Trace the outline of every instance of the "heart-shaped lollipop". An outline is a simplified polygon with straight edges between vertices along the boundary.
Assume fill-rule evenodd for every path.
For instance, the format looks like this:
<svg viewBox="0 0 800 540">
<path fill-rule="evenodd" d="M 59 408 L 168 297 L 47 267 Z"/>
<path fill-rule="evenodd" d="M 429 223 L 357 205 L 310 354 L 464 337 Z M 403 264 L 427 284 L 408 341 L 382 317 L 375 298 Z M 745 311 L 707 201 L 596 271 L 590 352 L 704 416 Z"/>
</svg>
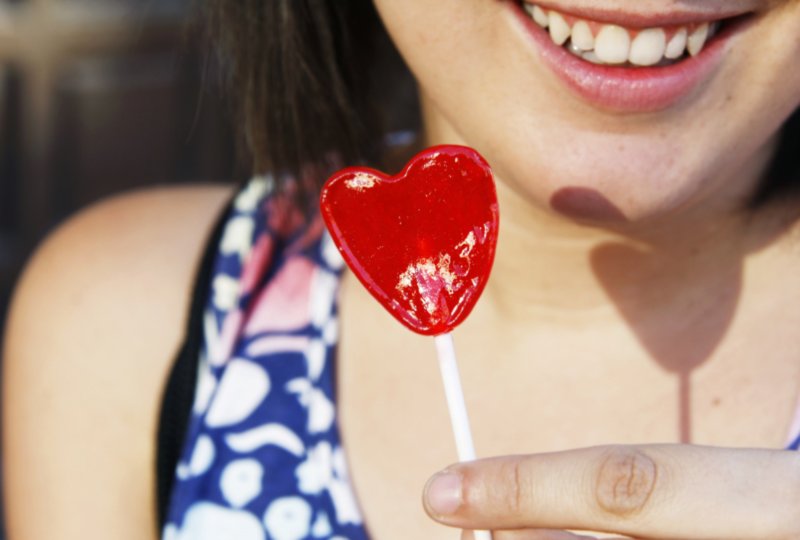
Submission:
<svg viewBox="0 0 800 540">
<path fill-rule="evenodd" d="M 349 168 L 339 171 L 326 182 L 321 193 L 321 210 L 328 229 L 348 265 L 366 288 L 396 319 L 416 333 L 434 335 L 460 461 L 472 461 L 476 456 L 457 366 L 451 331 L 468 316 L 486 285 L 493 261 L 497 239 L 499 215 L 493 176 L 487 163 L 475 150 L 460 146 L 438 146 L 427 149 L 413 158 L 401 173 L 391 177 L 369 168 Z M 492 540 L 489 531 L 474 531 L 475 540 Z"/>
<path fill-rule="evenodd" d="M 336 173 L 324 185 L 321 196 L 322 215 L 333 238 L 348 265 L 373 296 L 404 325 L 417 333 L 434 336 L 449 332 L 469 315 L 485 286 L 493 263 L 498 231 L 498 207 L 492 172 L 484 159 L 475 150 L 462 146 L 436 146 L 425 150 L 414 157 L 400 174 L 391 177 L 369 168 L 347 168 Z"/>
</svg>

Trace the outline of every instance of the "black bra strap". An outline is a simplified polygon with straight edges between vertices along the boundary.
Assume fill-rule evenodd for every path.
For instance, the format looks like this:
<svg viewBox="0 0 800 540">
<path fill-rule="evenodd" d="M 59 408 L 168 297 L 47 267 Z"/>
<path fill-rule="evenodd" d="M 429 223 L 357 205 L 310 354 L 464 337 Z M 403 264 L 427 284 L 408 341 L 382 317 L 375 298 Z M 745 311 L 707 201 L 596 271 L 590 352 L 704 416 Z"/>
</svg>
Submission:
<svg viewBox="0 0 800 540">
<path fill-rule="evenodd" d="M 228 204 L 218 219 L 208 240 L 193 287 L 188 323 L 184 340 L 168 378 L 162 397 L 157 436 L 156 464 L 157 512 L 159 531 L 163 530 L 166 521 L 175 472 L 183 447 L 194 399 L 199 357 L 203 338 L 203 315 L 209 292 L 210 282 L 217 251 L 230 209 Z"/>
</svg>

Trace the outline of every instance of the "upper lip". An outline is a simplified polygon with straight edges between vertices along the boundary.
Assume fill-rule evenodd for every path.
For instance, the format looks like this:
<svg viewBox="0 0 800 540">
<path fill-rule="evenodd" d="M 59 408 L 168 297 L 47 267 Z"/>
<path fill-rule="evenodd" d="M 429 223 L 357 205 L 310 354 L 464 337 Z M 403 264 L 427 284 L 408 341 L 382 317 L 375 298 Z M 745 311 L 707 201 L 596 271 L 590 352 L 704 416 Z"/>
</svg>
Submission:
<svg viewBox="0 0 800 540">
<path fill-rule="evenodd" d="M 572 15 L 578 18 L 633 28 L 645 28 L 659 26 L 698 24 L 726 19 L 750 13 L 756 10 L 758 6 L 756 2 L 747 0 L 720 0 L 694 3 L 687 6 L 679 2 L 657 11 L 643 11 L 641 4 L 647 6 L 650 2 L 644 2 L 635 7 L 628 5 L 624 8 L 602 7 L 591 5 L 586 1 L 572 2 L 563 6 L 561 2 L 548 0 L 527 0 L 527 2 L 562 13 Z"/>
</svg>

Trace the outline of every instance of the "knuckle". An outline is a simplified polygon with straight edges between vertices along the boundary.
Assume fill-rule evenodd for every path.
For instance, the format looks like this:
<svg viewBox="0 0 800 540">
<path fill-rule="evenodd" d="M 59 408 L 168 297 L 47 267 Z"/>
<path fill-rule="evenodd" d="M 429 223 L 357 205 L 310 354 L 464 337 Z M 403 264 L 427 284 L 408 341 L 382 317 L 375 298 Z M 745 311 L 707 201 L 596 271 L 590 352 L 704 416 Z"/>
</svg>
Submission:
<svg viewBox="0 0 800 540">
<path fill-rule="evenodd" d="M 521 460 L 514 459 L 509 463 L 507 472 L 509 489 L 507 496 L 507 503 L 512 512 L 519 514 L 525 511 L 529 510 L 529 491 L 526 486 L 527 473 L 523 469 L 523 465 Z"/>
<path fill-rule="evenodd" d="M 629 517 L 641 513 L 645 508 L 654 490 L 658 476 L 658 468 L 656 462 L 650 457 L 638 449 L 624 446 L 611 447 L 603 457 L 597 470 L 595 480 L 595 500 L 603 512 L 620 517 Z"/>
<path fill-rule="evenodd" d="M 467 499 L 465 502 L 467 507 L 471 509 L 481 508 L 506 515 L 519 515 L 528 510 L 530 494 L 527 488 L 528 481 L 522 460 L 516 459 L 505 459 L 496 464 L 496 465 L 487 478 L 486 474 L 476 475 L 466 474 L 465 483 L 471 485 L 465 489 Z"/>
</svg>

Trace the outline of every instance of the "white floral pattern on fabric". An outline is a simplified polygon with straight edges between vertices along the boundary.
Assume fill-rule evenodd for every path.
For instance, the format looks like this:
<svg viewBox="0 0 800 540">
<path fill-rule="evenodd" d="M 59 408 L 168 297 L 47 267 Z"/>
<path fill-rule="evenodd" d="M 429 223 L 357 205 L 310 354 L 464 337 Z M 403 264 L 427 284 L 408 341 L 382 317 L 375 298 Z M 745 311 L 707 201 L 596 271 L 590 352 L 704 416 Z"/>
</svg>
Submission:
<svg viewBox="0 0 800 540">
<path fill-rule="evenodd" d="M 264 471 L 260 463 L 253 459 L 242 459 L 233 461 L 226 466 L 221 476 L 220 485 L 223 495 L 229 504 L 235 508 L 242 508 L 261 493 Z"/>
<path fill-rule="evenodd" d="M 207 502 L 199 502 L 192 505 L 186 513 L 182 529 L 172 528 L 169 533 L 177 540 L 265 540 L 266 536 L 259 520 L 254 516 L 246 511 L 230 509 L 225 507 Z"/>
<path fill-rule="evenodd" d="M 336 297 L 343 262 L 316 213 L 308 220 L 282 195 L 275 192 L 272 177 L 258 177 L 246 185 L 235 198 L 218 249 L 203 323 L 204 339 L 194 405 L 162 535 L 163 540 L 364 540 L 368 537 L 348 475 L 341 445 L 334 396 L 334 363 L 338 333 Z"/>
<path fill-rule="evenodd" d="M 270 379 L 266 371 L 257 364 L 243 359 L 235 359 L 228 362 L 226 371 L 218 384 L 213 400 L 206 415 L 206 423 L 211 428 L 237 424 L 252 414 L 268 395 L 270 390 Z"/>
</svg>

